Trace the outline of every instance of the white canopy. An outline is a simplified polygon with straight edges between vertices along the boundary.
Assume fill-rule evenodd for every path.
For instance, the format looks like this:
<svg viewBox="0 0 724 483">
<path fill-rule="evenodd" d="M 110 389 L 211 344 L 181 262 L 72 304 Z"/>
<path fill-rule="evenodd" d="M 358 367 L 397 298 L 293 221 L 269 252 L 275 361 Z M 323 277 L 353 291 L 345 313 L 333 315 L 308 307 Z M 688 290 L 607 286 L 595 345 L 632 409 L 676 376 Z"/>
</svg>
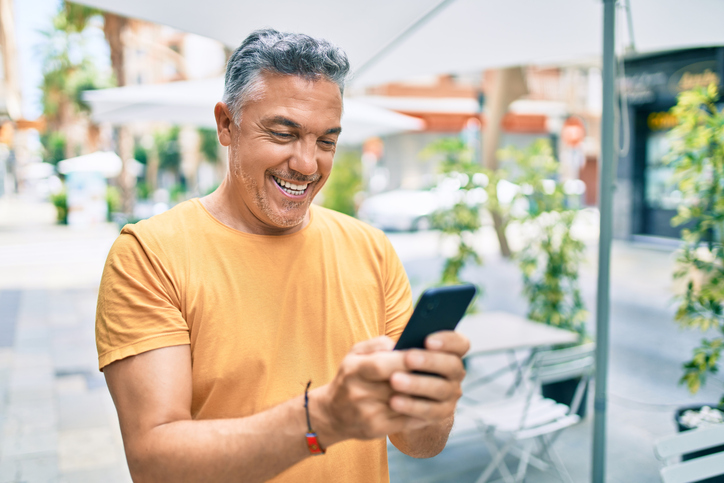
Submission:
<svg viewBox="0 0 724 483">
<path fill-rule="evenodd" d="M 122 166 L 121 158 L 115 152 L 98 151 L 93 153 L 72 158 L 67 159 L 59 162 L 57 168 L 59 173 L 64 174 L 68 174 L 74 172 L 97 172 L 108 179 L 116 176 L 121 172 Z M 129 168 L 134 175 L 139 175 L 143 169 L 143 165 L 137 161 L 133 160 Z"/>
<path fill-rule="evenodd" d="M 224 81 L 222 77 L 210 79 L 176 82 L 164 84 L 131 86 L 109 89 L 86 91 L 83 95 L 84 100 L 91 105 L 94 119 L 100 122 L 122 123 L 142 120 L 170 122 L 176 124 L 192 124 L 202 127 L 216 128 L 213 110 L 215 105 L 222 97 Z M 358 144 L 370 137 L 405 131 L 414 131 L 424 129 L 424 122 L 419 119 L 401 114 L 353 99 L 345 99 L 340 144 Z"/>
<path fill-rule="evenodd" d="M 362 66 L 402 33 L 434 9 L 434 13 L 352 81 L 359 85 L 370 85 L 428 74 L 478 71 L 486 68 L 530 64 L 540 64 L 600 58 L 602 47 L 602 9 L 600 0 L 394 0 L 368 0 L 364 2 L 269 0 L 263 2 L 247 0 L 206 0 L 202 3 L 191 0 L 178 0 L 172 4 L 160 0 L 79 0 L 79 2 L 123 15 L 164 24 L 218 40 L 231 47 L 236 47 L 252 30 L 267 27 L 319 36 L 335 42 L 348 53 L 354 70 Z M 630 0 L 636 50 L 646 52 L 698 46 L 724 45 L 724 31 L 720 24 L 724 14 L 724 0 Z M 627 35 L 625 19 L 620 18 L 619 33 Z"/>
</svg>

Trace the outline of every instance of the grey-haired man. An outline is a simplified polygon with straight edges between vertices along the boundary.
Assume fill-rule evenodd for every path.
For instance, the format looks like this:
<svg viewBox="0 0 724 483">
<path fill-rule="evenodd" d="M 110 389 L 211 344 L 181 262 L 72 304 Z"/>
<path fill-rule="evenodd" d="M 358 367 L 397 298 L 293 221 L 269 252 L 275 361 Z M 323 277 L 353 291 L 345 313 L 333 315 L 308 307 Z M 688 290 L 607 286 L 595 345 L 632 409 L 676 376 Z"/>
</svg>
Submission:
<svg viewBox="0 0 724 483">
<path fill-rule="evenodd" d="M 210 196 L 185 202 L 166 213 L 124 229 L 109 255 L 100 289 L 96 333 L 100 363 L 118 411 L 129 467 L 135 481 L 288 481 L 359 482 L 388 481 L 385 435 L 402 451 L 417 458 L 439 454 L 446 442 L 464 373 L 461 358 L 469 343 L 455 332 L 440 332 L 428 338 L 426 350 L 391 351 L 412 311 L 409 283 L 399 260 L 384 234 L 351 218 L 310 204 L 329 176 L 341 124 L 343 83 L 349 67 L 345 54 L 328 42 L 303 35 L 264 30 L 252 33 L 228 60 L 225 98 L 215 106 L 219 142 L 229 149 L 229 169 L 221 186 Z M 443 378 L 420 375 L 412 371 L 435 372 Z"/>
</svg>

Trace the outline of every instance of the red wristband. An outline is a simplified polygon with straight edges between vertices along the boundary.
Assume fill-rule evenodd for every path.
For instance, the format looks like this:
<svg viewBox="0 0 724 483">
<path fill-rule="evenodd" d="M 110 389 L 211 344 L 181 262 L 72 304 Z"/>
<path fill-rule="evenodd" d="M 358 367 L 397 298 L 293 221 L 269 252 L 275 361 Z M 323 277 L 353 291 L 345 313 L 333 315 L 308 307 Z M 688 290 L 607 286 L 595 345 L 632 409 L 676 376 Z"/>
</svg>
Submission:
<svg viewBox="0 0 724 483">
<path fill-rule="evenodd" d="M 325 454 L 325 450 L 321 448 L 318 442 L 317 438 L 316 433 L 311 433 L 307 432 L 306 435 L 306 439 L 309 451 L 313 455 L 318 455 Z"/>
</svg>

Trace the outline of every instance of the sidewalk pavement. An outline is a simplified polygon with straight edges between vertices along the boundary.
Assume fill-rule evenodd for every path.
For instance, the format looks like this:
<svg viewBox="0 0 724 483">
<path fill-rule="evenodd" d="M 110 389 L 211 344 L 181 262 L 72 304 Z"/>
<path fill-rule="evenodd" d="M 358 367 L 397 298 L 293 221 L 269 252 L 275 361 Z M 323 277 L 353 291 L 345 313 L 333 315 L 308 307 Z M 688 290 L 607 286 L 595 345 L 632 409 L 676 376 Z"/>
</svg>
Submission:
<svg viewBox="0 0 724 483">
<path fill-rule="evenodd" d="M 53 207 L 0 198 L 0 482 L 129 482 L 115 410 L 96 362 L 93 326 L 97 289 L 105 257 L 118 231 L 113 224 L 83 231 L 53 225 Z M 670 273 L 673 262 L 671 249 L 656 249 L 615 241 L 612 266 L 611 357 L 607 482 L 658 483 L 658 466 L 651 449 L 654 438 L 674 432 L 672 417 L 675 405 L 718 400 L 722 386 L 713 381 L 694 399 L 677 383 L 681 365 L 701 334 L 680 331 L 673 322 Z M 390 449 L 390 472 L 392 483 L 474 482 L 490 456 L 469 421 L 459 418 L 447 448 L 436 458 L 416 461 Z M 520 296 L 521 280 L 515 264 L 498 256 L 494 234 L 489 229 L 476 241 L 485 258 L 485 265 L 467 270 L 464 277 L 485 287 L 483 303 L 485 310 L 504 310 L 524 315 L 527 307 Z M 416 295 L 436 279 L 450 245 L 433 232 L 389 235 L 402 258 Z M 556 445 L 576 483 L 590 480 L 592 417 L 563 433 Z M 595 219 L 590 214 L 580 233 L 590 244 L 587 262 L 580 276 L 587 305 L 594 315 L 596 272 Z M 552 477 L 532 468 L 526 481 L 535 483 L 555 481 Z M 492 358 L 482 362 L 488 370 L 503 361 Z M 489 397 L 497 397 L 501 386 L 489 386 Z M 513 227 L 511 242 L 519 240 Z"/>
<path fill-rule="evenodd" d="M 79 230 L 53 225 L 54 211 L 53 206 L 0 198 L 0 483 L 60 482 L 64 483 L 131 482 L 125 460 L 116 413 L 102 375 L 97 368 L 94 334 L 94 318 L 98 284 L 106 255 L 118 232 L 114 225 L 106 225 L 89 230 Z"/>
</svg>

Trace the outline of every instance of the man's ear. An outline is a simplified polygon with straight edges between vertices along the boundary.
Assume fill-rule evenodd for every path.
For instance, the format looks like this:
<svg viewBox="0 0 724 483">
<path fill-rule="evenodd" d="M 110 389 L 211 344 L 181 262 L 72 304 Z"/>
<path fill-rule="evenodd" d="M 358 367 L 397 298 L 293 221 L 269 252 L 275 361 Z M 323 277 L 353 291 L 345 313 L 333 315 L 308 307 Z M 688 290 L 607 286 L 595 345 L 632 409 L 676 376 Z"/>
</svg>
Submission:
<svg viewBox="0 0 724 483">
<path fill-rule="evenodd" d="M 228 146 L 231 144 L 231 127 L 233 123 L 233 119 L 228 107 L 224 102 L 218 102 L 215 106 L 214 111 L 217 127 L 217 136 L 221 145 Z"/>
</svg>

